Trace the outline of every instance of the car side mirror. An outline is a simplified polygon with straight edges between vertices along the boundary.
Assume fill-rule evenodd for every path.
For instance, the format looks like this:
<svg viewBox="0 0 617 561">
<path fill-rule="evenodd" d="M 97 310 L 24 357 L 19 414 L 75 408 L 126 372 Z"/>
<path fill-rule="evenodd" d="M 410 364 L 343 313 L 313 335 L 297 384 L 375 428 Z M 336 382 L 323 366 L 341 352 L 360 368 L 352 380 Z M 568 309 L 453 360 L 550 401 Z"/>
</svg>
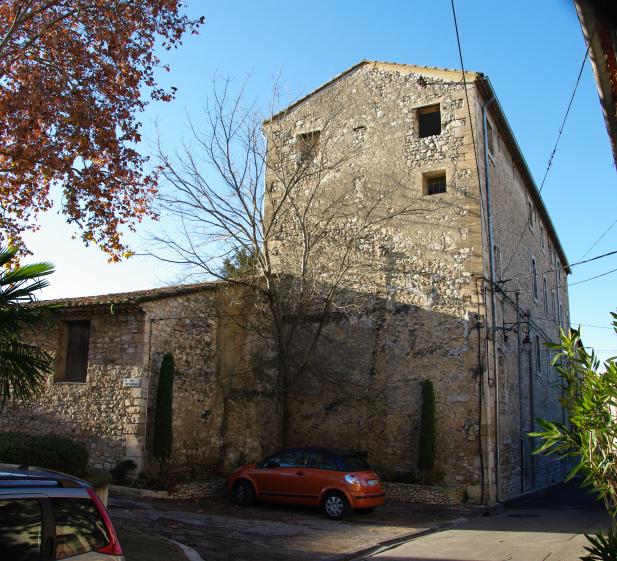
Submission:
<svg viewBox="0 0 617 561">
<path fill-rule="evenodd" d="M 272 461 L 271 461 L 267 463 L 266 468 L 279 468 L 280 466 L 280 464 L 276 462 Z"/>
</svg>

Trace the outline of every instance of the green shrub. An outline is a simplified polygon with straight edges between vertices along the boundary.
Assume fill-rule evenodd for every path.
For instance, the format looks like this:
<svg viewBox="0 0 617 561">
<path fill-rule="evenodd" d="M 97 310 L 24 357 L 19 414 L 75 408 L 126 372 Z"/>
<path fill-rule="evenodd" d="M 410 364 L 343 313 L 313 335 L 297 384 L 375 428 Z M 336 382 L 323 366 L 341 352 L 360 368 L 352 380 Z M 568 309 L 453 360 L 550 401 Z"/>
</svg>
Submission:
<svg viewBox="0 0 617 561">
<path fill-rule="evenodd" d="M 35 436 L 16 432 L 0 433 L 0 462 L 40 467 L 59 471 L 79 477 L 85 473 L 89 455 L 85 446 L 70 439 L 62 436 L 52 435 Z"/>
<path fill-rule="evenodd" d="M 422 405 L 420 429 L 420 436 L 418 466 L 419 470 L 426 471 L 432 470 L 434 466 L 435 456 L 435 396 L 432 381 L 426 380 L 422 384 Z"/>
<path fill-rule="evenodd" d="M 137 464 L 131 459 L 125 459 L 117 462 L 110 472 L 114 482 L 118 484 L 122 484 L 126 483 L 127 473 L 137 468 Z"/>
<path fill-rule="evenodd" d="M 173 381 L 175 370 L 172 354 L 168 353 L 164 355 L 161 365 L 159 381 L 157 390 L 153 440 L 153 452 L 154 456 L 158 461 L 162 462 L 169 458 L 171 454 L 172 440 L 172 413 L 173 391 Z"/>
</svg>

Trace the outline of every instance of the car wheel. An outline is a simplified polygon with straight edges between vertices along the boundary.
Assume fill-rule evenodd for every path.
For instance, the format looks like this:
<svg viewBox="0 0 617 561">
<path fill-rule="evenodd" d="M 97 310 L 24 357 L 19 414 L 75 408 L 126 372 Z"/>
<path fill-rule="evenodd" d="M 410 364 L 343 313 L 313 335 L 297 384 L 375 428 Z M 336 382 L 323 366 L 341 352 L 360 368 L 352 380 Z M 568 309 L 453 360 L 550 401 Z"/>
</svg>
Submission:
<svg viewBox="0 0 617 561">
<path fill-rule="evenodd" d="M 333 520 L 340 520 L 346 517 L 349 512 L 349 505 L 347 500 L 343 494 L 336 492 L 327 494 L 323 502 L 323 509 L 327 517 Z"/>
<path fill-rule="evenodd" d="M 365 508 L 355 509 L 355 512 L 361 514 L 366 515 L 371 513 L 374 511 L 374 507 L 369 507 L 371 508 Z"/>
<path fill-rule="evenodd" d="M 240 480 L 234 485 L 232 498 L 234 503 L 241 506 L 249 506 L 253 504 L 255 500 L 255 493 L 253 488 L 250 482 L 246 480 Z"/>
</svg>

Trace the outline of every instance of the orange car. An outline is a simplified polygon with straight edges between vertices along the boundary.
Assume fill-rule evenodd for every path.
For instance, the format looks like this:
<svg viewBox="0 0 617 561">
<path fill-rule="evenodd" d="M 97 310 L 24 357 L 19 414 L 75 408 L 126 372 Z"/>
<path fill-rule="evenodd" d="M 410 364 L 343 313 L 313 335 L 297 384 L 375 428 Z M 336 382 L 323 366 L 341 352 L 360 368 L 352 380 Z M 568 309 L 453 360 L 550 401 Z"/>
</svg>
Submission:
<svg viewBox="0 0 617 561">
<path fill-rule="evenodd" d="M 284 450 L 265 459 L 257 464 L 250 464 L 237 469 L 227 480 L 227 490 L 236 504 L 247 506 L 258 500 L 287 504 L 308 505 L 321 506 L 328 517 L 335 520 L 343 519 L 352 509 L 357 512 L 366 513 L 385 503 L 385 495 L 378 476 L 358 454 L 350 451 L 326 448 L 307 447 Z"/>
</svg>

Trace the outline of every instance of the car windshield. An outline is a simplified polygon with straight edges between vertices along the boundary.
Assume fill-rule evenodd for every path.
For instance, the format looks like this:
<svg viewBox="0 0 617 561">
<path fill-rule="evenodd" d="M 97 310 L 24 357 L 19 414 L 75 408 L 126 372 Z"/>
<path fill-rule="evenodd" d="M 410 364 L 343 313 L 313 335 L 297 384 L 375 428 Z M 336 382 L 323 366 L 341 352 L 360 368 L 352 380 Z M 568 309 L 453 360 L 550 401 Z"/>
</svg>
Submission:
<svg viewBox="0 0 617 561">
<path fill-rule="evenodd" d="M 370 465 L 363 459 L 359 456 L 354 454 L 343 454 L 342 457 L 347 471 L 365 471 L 371 469 Z"/>
</svg>

